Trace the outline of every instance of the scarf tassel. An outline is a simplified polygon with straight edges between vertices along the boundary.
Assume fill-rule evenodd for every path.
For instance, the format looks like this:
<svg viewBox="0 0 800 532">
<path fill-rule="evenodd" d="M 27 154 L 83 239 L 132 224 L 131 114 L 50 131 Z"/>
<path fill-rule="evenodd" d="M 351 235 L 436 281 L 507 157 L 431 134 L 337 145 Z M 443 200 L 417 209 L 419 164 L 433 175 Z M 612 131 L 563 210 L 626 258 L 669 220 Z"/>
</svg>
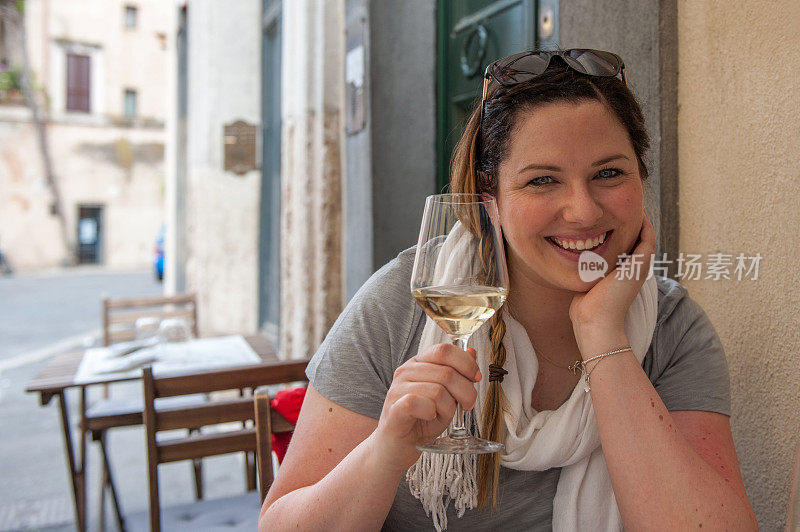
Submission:
<svg viewBox="0 0 800 532">
<path fill-rule="evenodd" d="M 431 517 L 437 532 L 441 532 L 447 528 L 447 509 L 452 501 L 457 517 L 462 517 L 467 509 L 474 509 L 477 505 L 477 454 L 449 454 L 422 452 L 420 458 L 405 474 L 411 494 L 421 502 L 427 516 Z M 465 424 L 470 434 L 479 436 L 473 410 L 464 413 Z"/>
</svg>

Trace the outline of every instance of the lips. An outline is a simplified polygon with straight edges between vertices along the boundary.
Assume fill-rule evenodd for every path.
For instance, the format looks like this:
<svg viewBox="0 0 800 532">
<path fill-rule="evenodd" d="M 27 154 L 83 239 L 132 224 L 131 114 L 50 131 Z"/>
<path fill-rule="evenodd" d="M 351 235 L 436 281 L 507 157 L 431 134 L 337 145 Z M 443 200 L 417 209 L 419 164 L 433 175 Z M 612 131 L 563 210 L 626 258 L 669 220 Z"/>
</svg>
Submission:
<svg viewBox="0 0 800 532">
<path fill-rule="evenodd" d="M 560 237 L 545 237 L 545 240 L 552 246 L 555 251 L 565 258 L 571 261 L 577 262 L 582 252 L 588 249 L 584 249 L 578 250 L 576 245 L 576 249 L 566 249 L 557 243 L 556 239 L 561 240 L 562 244 L 571 239 L 563 239 Z M 588 248 L 589 251 L 600 254 L 608 247 L 608 241 L 612 238 L 614 231 L 609 229 L 604 235 L 602 242 L 595 246 Z M 585 243 L 587 239 L 584 237 L 583 242 Z M 577 240 L 576 238 L 573 242 Z"/>
</svg>

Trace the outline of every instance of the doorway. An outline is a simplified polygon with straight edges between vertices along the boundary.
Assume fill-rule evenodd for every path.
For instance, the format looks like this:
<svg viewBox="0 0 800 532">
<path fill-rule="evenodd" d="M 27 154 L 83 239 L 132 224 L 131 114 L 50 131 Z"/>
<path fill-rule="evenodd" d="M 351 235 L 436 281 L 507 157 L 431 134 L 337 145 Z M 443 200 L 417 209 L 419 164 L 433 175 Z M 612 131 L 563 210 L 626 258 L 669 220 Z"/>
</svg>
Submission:
<svg viewBox="0 0 800 532">
<path fill-rule="evenodd" d="M 79 264 L 98 264 L 102 263 L 103 227 L 102 221 L 103 217 L 103 206 L 99 205 L 78 205 L 77 230 L 77 258 Z"/>
<path fill-rule="evenodd" d="M 467 117 L 475 101 L 481 94 L 483 74 L 487 65 L 495 59 L 537 46 L 552 46 L 557 43 L 538 39 L 537 32 L 537 15 L 541 0 L 439 0 L 437 14 L 438 49 L 437 54 L 437 190 L 443 191 L 449 181 L 450 158 L 464 128 Z"/>
</svg>

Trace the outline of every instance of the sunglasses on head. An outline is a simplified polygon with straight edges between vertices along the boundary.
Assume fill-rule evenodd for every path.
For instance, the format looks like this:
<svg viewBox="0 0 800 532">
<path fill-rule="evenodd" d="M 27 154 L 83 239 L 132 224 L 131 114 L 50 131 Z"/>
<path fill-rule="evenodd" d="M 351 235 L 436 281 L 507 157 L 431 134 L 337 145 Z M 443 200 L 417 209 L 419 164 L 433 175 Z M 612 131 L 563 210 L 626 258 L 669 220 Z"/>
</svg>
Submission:
<svg viewBox="0 0 800 532">
<path fill-rule="evenodd" d="M 528 51 L 519 53 L 499 59 L 488 65 L 485 71 L 478 131 L 482 132 L 482 124 L 487 96 L 488 88 L 492 80 L 505 87 L 511 87 L 530 80 L 542 74 L 546 71 L 554 57 L 560 57 L 568 67 L 582 74 L 603 77 L 614 77 L 621 73 L 622 80 L 627 87 L 627 81 L 624 62 L 618 55 L 605 51 L 589 49 L 569 49 L 553 51 Z M 477 158 L 480 159 L 481 137 L 479 133 L 477 141 Z"/>
<path fill-rule="evenodd" d="M 568 67 L 580 73 L 593 76 L 608 77 L 613 77 L 621 73 L 623 82 L 627 85 L 624 62 L 619 56 L 611 52 L 589 49 L 569 49 L 553 51 L 528 51 L 512 55 L 495 61 L 488 66 L 484 75 L 484 90 L 483 95 L 485 99 L 489 83 L 493 79 L 503 86 L 510 87 L 537 77 L 546 71 L 553 57 L 560 57 Z"/>
</svg>

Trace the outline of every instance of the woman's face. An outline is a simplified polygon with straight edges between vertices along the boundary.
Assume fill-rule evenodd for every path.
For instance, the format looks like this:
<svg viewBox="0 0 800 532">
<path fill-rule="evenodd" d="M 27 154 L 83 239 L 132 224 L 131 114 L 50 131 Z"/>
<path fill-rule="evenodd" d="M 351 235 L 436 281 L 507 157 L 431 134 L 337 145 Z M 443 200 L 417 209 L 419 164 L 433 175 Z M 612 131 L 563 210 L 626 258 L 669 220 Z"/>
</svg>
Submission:
<svg viewBox="0 0 800 532">
<path fill-rule="evenodd" d="M 507 243 L 508 262 L 512 280 L 520 275 L 540 286 L 584 293 L 600 280 L 582 282 L 578 273 L 578 259 L 582 249 L 589 249 L 605 258 L 609 271 L 615 267 L 618 255 L 631 251 L 641 229 L 643 220 L 643 189 L 637 160 L 627 132 L 611 110 L 600 102 L 588 101 L 576 104 L 567 102 L 547 104 L 519 114 L 511 136 L 508 153 L 498 170 L 497 199 L 503 233 Z M 574 251 L 567 251 L 561 246 L 572 247 Z"/>
</svg>

